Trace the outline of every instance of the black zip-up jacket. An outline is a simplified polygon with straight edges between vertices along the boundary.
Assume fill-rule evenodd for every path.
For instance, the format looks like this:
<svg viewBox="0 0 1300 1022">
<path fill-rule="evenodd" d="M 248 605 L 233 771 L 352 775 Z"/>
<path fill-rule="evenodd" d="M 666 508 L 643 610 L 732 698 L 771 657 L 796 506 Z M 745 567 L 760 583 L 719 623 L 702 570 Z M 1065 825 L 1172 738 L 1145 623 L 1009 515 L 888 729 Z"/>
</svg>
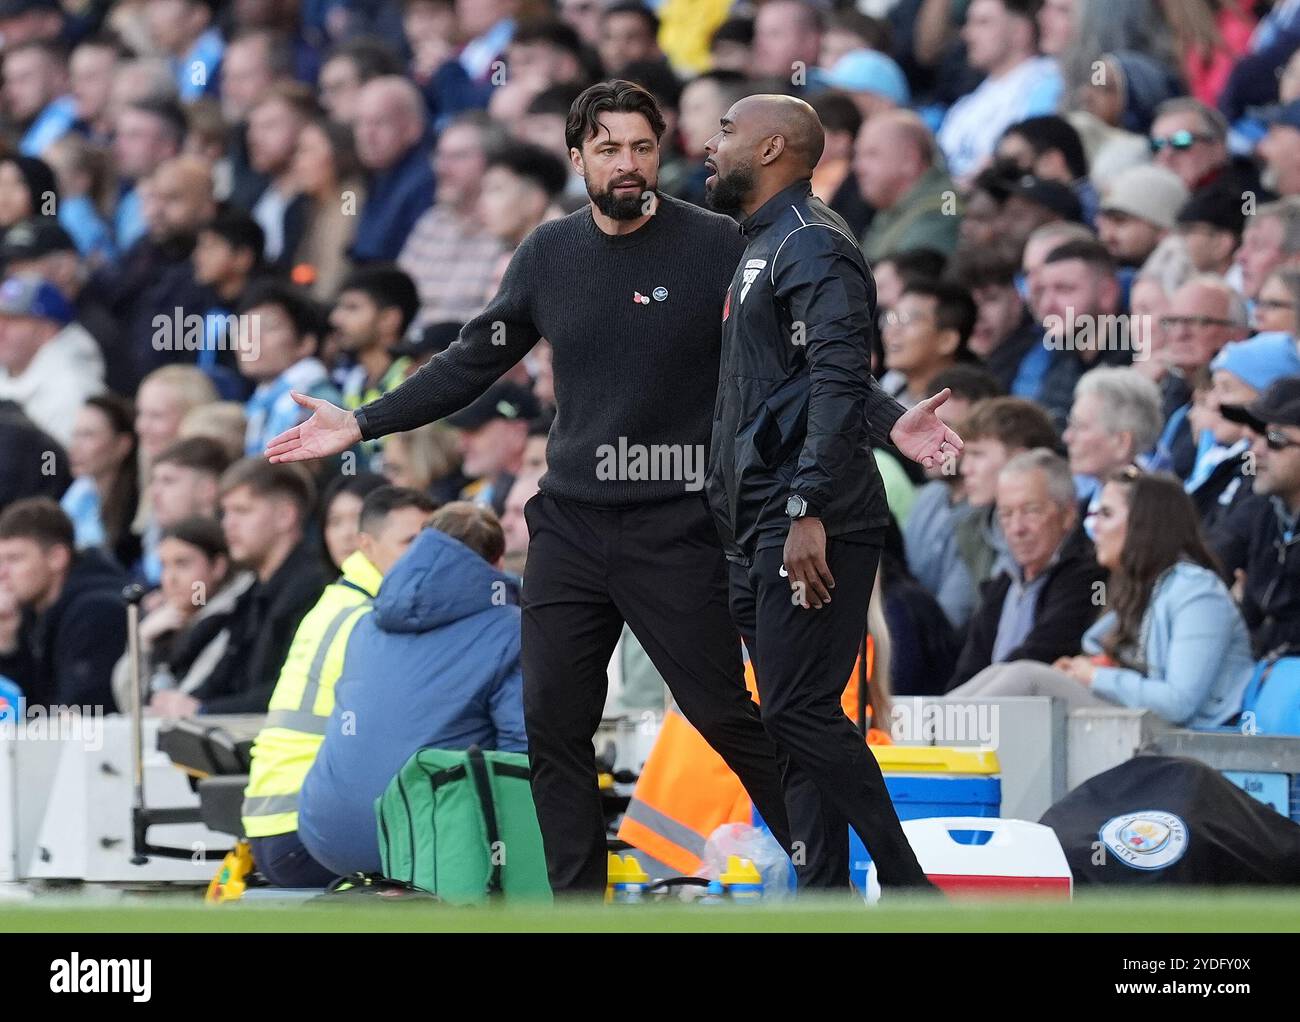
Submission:
<svg viewBox="0 0 1300 1022">
<path fill-rule="evenodd" d="M 870 342 L 876 327 L 876 287 L 864 257 L 842 219 L 812 194 L 806 179 L 781 190 L 741 225 L 748 244 L 729 287 L 723 313 L 722 364 L 711 442 L 708 495 L 729 560 L 748 561 L 756 549 L 783 544 L 789 527 L 785 504 L 793 493 L 808 500 L 809 514 L 820 518 L 829 537 L 884 527 L 890 511 L 870 446 L 884 442 L 904 408 L 881 389 L 869 371 Z"/>
<path fill-rule="evenodd" d="M 1282 646 L 1300 646 L 1300 516 L 1290 515 L 1281 500 L 1273 495 L 1253 494 L 1237 504 L 1209 534 L 1210 544 L 1220 561 L 1230 585 L 1236 570 L 1245 570 L 1246 578 L 1240 607 L 1251 634 L 1255 654 L 1261 657 Z"/>
</svg>

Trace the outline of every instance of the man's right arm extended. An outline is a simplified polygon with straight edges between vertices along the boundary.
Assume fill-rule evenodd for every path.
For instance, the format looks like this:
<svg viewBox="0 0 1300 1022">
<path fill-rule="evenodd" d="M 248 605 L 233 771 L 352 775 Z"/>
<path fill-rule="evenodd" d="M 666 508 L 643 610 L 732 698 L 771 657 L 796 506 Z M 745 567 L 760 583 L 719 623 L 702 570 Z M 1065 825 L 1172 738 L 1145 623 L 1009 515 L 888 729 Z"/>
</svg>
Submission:
<svg viewBox="0 0 1300 1022">
<path fill-rule="evenodd" d="M 540 337 L 532 318 L 530 299 L 540 265 L 532 235 L 515 252 L 496 295 L 483 312 L 467 323 L 454 343 L 394 390 L 354 412 L 364 440 L 414 429 L 460 410 L 486 391 L 489 386 L 527 354 Z"/>
</svg>

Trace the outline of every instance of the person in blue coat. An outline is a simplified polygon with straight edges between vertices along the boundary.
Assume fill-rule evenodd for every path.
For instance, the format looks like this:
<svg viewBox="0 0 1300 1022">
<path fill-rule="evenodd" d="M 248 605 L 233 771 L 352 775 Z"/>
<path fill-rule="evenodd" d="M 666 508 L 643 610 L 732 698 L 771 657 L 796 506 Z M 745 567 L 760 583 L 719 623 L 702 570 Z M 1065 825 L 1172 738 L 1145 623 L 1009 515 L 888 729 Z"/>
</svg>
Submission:
<svg viewBox="0 0 1300 1022">
<path fill-rule="evenodd" d="M 299 802 L 299 835 L 313 858 L 340 875 L 381 870 L 373 804 L 406 761 L 420 748 L 465 749 L 474 744 L 486 750 L 526 752 L 520 665 L 520 614 L 514 582 L 499 569 L 505 539 L 495 514 L 465 501 L 444 505 L 384 580 L 371 610 L 360 619 L 349 637 L 333 710 L 320 752 L 304 783 Z"/>
</svg>

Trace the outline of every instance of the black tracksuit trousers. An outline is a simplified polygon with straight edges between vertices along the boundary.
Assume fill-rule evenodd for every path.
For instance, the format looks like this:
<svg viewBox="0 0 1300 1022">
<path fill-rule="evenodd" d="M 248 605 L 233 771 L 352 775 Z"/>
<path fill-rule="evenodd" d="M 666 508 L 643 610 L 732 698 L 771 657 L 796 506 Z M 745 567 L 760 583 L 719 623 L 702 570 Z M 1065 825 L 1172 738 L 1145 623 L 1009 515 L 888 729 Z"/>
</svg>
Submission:
<svg viewBox="0 0 1300 1022">
<path fill-rule="evenodd" d="M 732 615 L 754 662 L 763 723 L 780 750 L 788 816 L 795 846 L 794 859 L 801 889 L 837 889 L 851 886 L 848 829 L 852 824 L 874 861 L 882 887 L 931 887 L 903 832 L 879 766 L 861 734 L 842 710 L 841 698 L 866 629 L 868 605 L 881 550 L 880 534 L 867 532 L 827 540 L 827 563 L 835 582 L 830 602 L 817 610 L 795 604 L 789 580 L 782 575 L 783 547 L 758 548 L 750 565 L 730 564 Z"/>
<path fill-rule="evenodd" d="M 776 749 L 744 684 L 739 638 L 729 614 L 727 570 L 712 516 L 702 494 L 619 509 L 590 506 L 538 493 L 524 508 L 530 538 L 522 605 L 522 662 L 525 718 L 535 800 L 552 888 L 557 893 L 602 895 L 607 882 L 606 837 L 594 759 L 594 740 L 607 694 L 607 666 L 625 621 L 641 642 L 684 715 L 737 774 L 779 842 L 789 851 L 791 845 Z"/>
</svg>

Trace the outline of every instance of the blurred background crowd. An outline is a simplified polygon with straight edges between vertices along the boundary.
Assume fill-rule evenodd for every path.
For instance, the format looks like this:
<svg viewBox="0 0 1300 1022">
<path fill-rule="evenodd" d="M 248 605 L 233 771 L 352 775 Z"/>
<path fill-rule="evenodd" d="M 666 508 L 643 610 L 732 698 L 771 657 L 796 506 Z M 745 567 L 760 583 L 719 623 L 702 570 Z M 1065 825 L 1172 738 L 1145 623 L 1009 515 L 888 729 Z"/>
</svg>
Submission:
<svg viewBox="0 0 1300 1022">
<path fill-rule="evenodd" d="M 564 143 L 571 102 L 590 83 L 616 76 L 643 84 L 664 110 L 659 190 L 703 205 L 705 146 L 730 105 L 751 93 L 788 92 L 813 104 L 827 135 L 812 187 L 856 232 L 877 281 L 880 319 L 872 370 L 905 406 L 950 388 L 942 413 L 966 440 L 962 458 L 928 473 L 885 448 L 876 451 L 896 522 L 881 573 L 879 686 L 903 694 L 1028 690 L 1069 679 L 1075 698 L 1145 706 L 1178 723 L 1216 725 L 1234 719 L 1253 660 L 1300 638 L 1300 353 L 1300 0 L 647 0 L 0 0 L 0 670 L 33 702 L 119 706 L 128 687 L 121 588 L 131 578 L 145 586 L 146 698 L 161 715 L 264 711 L 302 618 L 340 576 L 371 592 L 430 520 L 512 580 L 527 576 L 523 505 L 538 488 L 554 401 L 546 341 L 461 414 L 304 469 L 260 458 L 267 440 L 306 416 L 291 389 L 354 408 L 402 383 L 488 303 L 516 246 L 539 223 L 583 208 L 588 196 Z M 621 695 L 628 706 L 662 707 L 662 686 L 629 640 Z"/>
</svg>

